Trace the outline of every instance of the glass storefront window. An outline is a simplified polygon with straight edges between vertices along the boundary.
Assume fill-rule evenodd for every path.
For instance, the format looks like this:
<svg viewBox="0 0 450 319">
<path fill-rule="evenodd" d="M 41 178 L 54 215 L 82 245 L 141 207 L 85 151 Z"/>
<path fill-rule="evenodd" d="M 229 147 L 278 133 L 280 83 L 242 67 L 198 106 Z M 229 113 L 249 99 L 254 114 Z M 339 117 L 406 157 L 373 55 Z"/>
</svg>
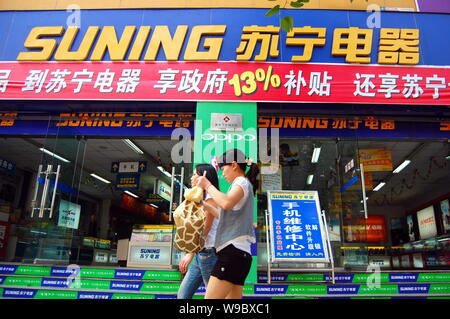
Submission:
<svg viewBox="0 0 450 319">
<path fill-rule="evenodd" d="M 321 208 L 325 211 L 332 248 L 336 267 L 351 270 L 365 270 L 369 266 L 378 266 L 382 269 L 421 269 L 441 267 L 448 267 L 450 232 L 446 227 L 447 201 L 450 196 L 450 186 L 448 182 L 450 175 L 446 141 L 397 140 L 351 139 L 284 138 L 280 139 L 281 171 L 279 183 L 269 180 L 266 186 L 262 175 L 262 187 L 259 197 L 259 230 L 260 242 L 265 243 L 266 233 L 264 214 L 267 207 L 267 197 L 264 192 L 265 188 L 282 185 L 282 190 L 315 190 L 319 192 Z M 360 163 L 363 163 L 367 209 L 367 215 L 363 206 Z M 321 151 L 318 163 L 312 163 L 312 155 L 319 144 Z M 411 162 L 400 172 L 392 172 L 408 158 Z M 435 207 L 431 213 L 417 213 L 428 207 Z M 316 265 L 295 264 L 296 268 L 310 268 Z M 428 232 L 422 228 L 431 223 L 432 230 Z M 292 267 L 284 265 L 272 265 L 281 268 Z M 430 234 L 431 238 L 423 238 L 424 234 Z M 264 262 L 259 262 L 260 266 L 266 265 L 266 257 Z M 411 220 L 410 229 L 407 223 Z"/>
</svg>

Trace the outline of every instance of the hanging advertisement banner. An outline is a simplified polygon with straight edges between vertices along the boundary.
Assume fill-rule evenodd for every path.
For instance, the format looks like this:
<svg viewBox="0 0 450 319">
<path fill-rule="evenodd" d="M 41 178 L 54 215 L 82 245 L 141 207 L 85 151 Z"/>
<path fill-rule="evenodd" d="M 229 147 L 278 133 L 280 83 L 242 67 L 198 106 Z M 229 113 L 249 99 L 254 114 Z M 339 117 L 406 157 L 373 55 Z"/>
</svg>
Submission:
<svg viewBox="0 0 450 319">
<path fill-rule="evenodd" d="M 269 222 L 271 231 L 270 236 L 271 248 L 271 262 L 330 262 L 327 247 L 327 241 L 324 227 L 322 219 L 318 193 L 317 191 L 268 191 L 268 200 Z"/>
<path fill-rule="evenodd" d="M 367 218 L 358 218 L 353 221 L 349 220 L 343 228 L 345 237 L 347 242 L 387 242 L 387 235 L 385 217 L 382 215 L 371 215 Z"/>
<path fill-rule="evenodd" d="M 364 171 L 366 172 L 393 171 L 392 162 L 392 150 L 384 148 L 382 149 L 360 149 L 359 151 L 360 163 L 364 165 Z"/>
<path fill-rule="evenodd" d="M 67 100 L 171 100 L 218 101 L 314 102 L 327 103 L 450 105 L 450 89 L 447 85 L 450 81 L 450 68 L 446 67 L 399 66 L 395 67 L 371 65 L 266 63 L 226 62 L 155 62 L 81 62 L 77 63 L 63 62 L 26 63 L 4 62 L 0 64 L 0 99 Z"/>
</svg>

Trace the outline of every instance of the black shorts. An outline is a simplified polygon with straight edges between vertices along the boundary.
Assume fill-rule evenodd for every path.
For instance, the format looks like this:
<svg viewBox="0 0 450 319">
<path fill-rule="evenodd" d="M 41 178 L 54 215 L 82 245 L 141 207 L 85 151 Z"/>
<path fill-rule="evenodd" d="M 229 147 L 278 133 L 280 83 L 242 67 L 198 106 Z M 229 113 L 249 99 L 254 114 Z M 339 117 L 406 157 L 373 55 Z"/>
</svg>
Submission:
<svg viewBox="0 0 450 319">
<path fill-rule="evenodd" d="M 252 261 L 252 256 L 246 252 L 242 251 L 231 244 L 221 250 L 217 253 L 218 259 L 212 271 L 211 275 L 221 280 L 225 280 L 232 283 L 236 285 L 243 286 L 246 278 L 250 270 Z"/>
</svg>

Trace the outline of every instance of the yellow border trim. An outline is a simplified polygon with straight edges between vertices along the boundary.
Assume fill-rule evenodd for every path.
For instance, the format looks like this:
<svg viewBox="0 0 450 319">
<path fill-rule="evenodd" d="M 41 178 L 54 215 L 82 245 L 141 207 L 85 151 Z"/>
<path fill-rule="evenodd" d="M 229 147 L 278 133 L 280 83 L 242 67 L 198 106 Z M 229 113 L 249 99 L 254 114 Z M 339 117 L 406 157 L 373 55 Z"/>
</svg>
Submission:
<svg viewBox="0 0 450 319">
<path fill-rule="evenodd" d="M 82 9 L 130 9 L 159 8 L 271 8 L 278 4 L 283 8 L 291 8 L 290 1 L 282 0 L 271 1 L 267 0 L 242 0 L 238 1 L 220 0 L 191 0 L 187 1 L 177 0 L 155 0 L 151 1 L 145 0 L 98 0 L 94 1 L 90 0 L 41 0 L 37 1 L 23 0 L 0 0 L 0 11 L 19 11 L 48 10 L 65 10 L 70 6 L 77 5 Z M 373 4 L 377 4 L 381 7 L 393 8 L 410 9 L 417 11 L 415 0 L 343 0 L 339 1 L 333 0 L 310 0 L 310 2 L 305 4 L 301 9 L 316 9 L 359 10 L 367 10 L 368 5 Z"/>
</svg>

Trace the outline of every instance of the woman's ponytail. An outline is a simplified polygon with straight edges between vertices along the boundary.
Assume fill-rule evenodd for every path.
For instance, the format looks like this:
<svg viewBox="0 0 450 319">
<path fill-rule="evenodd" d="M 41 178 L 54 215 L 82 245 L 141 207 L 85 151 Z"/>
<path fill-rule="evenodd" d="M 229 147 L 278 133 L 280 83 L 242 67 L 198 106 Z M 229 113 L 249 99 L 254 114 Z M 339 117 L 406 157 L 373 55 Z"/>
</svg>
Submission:
<svg viewBox="0 0 450 319">
<path fill-rule="evenodd" d="M 251 183 L 253 185 L 253 189 L 254 195 L 258 189 L 259 185 L 259 180 L 258 182 L 257 177 L 259 173 L 259 168 L 257 164 L 253 163 L 252 162 L 249 166 L 249 169 L 245 176 Z"/>
</svg>

